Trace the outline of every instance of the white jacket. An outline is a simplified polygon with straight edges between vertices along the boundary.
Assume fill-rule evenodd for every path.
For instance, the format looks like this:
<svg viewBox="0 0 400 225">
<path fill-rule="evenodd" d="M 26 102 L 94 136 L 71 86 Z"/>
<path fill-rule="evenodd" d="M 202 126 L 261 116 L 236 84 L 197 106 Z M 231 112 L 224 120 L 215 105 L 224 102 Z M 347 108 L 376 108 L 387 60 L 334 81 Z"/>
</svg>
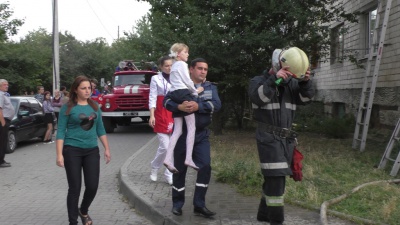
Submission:
<svg viewBox="0 0 400 225">
<path fill-rule="evenodd" d="M 152 76 L 150 85 L 149 102 L 149 109 L 154 108 L 156 108 L 157 96 L 164 96 L 167 94 L 171 87 L 171 85 L 163 76 L 161 73 L 161 72 L 156 75 Z"/>
<path fill-rule="evenodd" d="M 175 61 L 172 65 L 171 69 L 170 80 L 172 86 L 171 87 L 171 92 L 179 89 L 187 89 L 193 94 L 191 95 L 198 96 L 197 91 L 192 80 L 191 80 L 189 72 L 187 63 L 183 61 Z"/>
</svg>

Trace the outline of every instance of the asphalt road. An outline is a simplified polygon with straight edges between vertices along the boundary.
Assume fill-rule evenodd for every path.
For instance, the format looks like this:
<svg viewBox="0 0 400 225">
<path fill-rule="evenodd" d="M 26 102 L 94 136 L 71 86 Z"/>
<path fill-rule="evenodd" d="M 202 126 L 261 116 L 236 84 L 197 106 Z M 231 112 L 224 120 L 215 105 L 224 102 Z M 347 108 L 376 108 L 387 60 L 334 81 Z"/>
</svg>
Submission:
<svg viewBox="0 0 400 225">
<path fill-rule="evenodd" d="M 20 143 L 14 153 L 6 155 L 6 161 L 11 162 L 12 167 L 6 168 L 0 168 L 0 225 L 27 225 L 68 224 L 66 201 L 68 186 L 64 169 L 56 166 L 55 155 L 55 144 L 44 144 L 38 140 Z M 114 134 L 108 134 L 112 159 L 109 165 L 105 165 L 102 153 L 104 148 L 100 147 L 101 155 L 101 173 L 99 190 L 89 212 L 95 225 L 151 225 L 150 221 L 137 213 L 128 204 L 124 198 L 118 191 L 118 181 L 117 176 L 122 165 L 127 159 L 149 141 L 155 135 L 146 124 L 137 124 L 129 127 L 119 127 Z"/>
</svg>

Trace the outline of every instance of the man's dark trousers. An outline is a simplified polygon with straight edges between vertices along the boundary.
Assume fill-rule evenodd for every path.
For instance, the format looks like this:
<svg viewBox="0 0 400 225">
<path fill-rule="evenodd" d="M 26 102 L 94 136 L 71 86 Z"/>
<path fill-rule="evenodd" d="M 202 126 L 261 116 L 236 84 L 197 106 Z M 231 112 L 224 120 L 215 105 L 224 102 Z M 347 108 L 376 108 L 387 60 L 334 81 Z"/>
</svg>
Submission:
<svg viewBox="0 0 400 225">
<path fill-rule="evenodd" d="M 6 119 L 5 118 L 6 123 L 5 126 L 1 126 L 1 123 L 0 126 L 0 164 L 3 164 L 5 161 L 5 153 L 7 148 L 8 142 L 8 132 L 10 124 L 10 120 Z"/>
<path fill-rule="evenodd" d="M 193 201 L 193 205 L 197 207 L 205 207 L 205 197 L 210 179 L 211 175 L 211 168 L 210 163 L 211 161 L 210 156 L 209 129 L 196 130 L 195 139 L 193 153 L 192 157 L 194 162 L 199 168 L 197 175 L 196 184 Z M 187 167 L 184 163 L 186 156 L 186 126 L 184 123 L 183 128 L 183 132 L 181 136 L 178 141 L 174 150 L 174 164 L 179 173 L 173 175 L 173 187 L 172 191 L 173 207 L 176 208 L 182 208 L 185 202 L 185 180 L 187 171 Z"/>
</svg>

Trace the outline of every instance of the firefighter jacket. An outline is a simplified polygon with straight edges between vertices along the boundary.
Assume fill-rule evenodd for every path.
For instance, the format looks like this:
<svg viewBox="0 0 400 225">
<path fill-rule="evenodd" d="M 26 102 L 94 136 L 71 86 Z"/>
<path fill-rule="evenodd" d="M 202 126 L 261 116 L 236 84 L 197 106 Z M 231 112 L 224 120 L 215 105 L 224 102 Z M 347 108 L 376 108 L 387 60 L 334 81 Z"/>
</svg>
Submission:
<svg viewBox="0 0 400 225">
<path fill-rule="evenodd" d="M 311 80 L 307 81 L 299 81 L 290 77 L 278 85 L 275 84 L 276 78 L 275 74 L 271 74 L 267 73 L 253 78 L 250 82 L 248 91 L 250 99 L 252 103 L 254 120 L 258 121 L 258 127 L 256 133 L 256 137 L 261 169 L 264 176 L 280 176 L 293 175 L 290 168 L 295 142 L 294 138 L 282 135 L 278 132 L 276 133 L 264 128 L 274 127 L 278 129 L 291 130 L 297 104 L 298 105 L 303 105 L 309 102 L 314 95 L 314 89 Z"/>
<path fill-rule="evenodd" d="M 207 126 L 211 124 L 212 120 L 212 116 L 213 112 L 219 111 L 221 107 L 221 102 L 218 95 L 217 87 L 210 82 L 206 81 L 200 85 L 204 88 L 204 92 L 199 93 L 197 100 L 198 106 L 198 110 L 195 114 L 196 120 L 196 133 L 204 130 Z M 179 104 L 172 101 L 167 94 L 164 100 L 164 107 L 168 109 L 169 111 L 174 112 L 180 112 L 178 108 Z"/>
</svg>

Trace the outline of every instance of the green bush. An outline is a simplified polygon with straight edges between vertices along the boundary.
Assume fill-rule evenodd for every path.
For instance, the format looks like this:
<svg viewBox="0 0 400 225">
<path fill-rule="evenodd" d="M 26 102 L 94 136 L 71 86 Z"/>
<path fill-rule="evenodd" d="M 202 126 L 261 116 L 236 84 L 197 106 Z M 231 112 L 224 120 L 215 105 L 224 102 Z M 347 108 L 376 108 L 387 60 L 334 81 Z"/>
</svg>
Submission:
<svg viewBox="0 0 400 225">
<path fill-rule="evenodd" d="M 296 116 L 294 122 L 295 125 L 294 128 L 296 131 L 305 132 L 311 132 L 326 135 L 327 137 L 340 138 L 347 138 L 354 131 L 355 125 L 355 118 L 351 115 L 347 115 L 343 118 L 332 117 L 324 113 L 324 107 L 323 103 L 319 102 L 315 102 L 305 106 L 300 106 L 296 113 Z"/>
</svg>

